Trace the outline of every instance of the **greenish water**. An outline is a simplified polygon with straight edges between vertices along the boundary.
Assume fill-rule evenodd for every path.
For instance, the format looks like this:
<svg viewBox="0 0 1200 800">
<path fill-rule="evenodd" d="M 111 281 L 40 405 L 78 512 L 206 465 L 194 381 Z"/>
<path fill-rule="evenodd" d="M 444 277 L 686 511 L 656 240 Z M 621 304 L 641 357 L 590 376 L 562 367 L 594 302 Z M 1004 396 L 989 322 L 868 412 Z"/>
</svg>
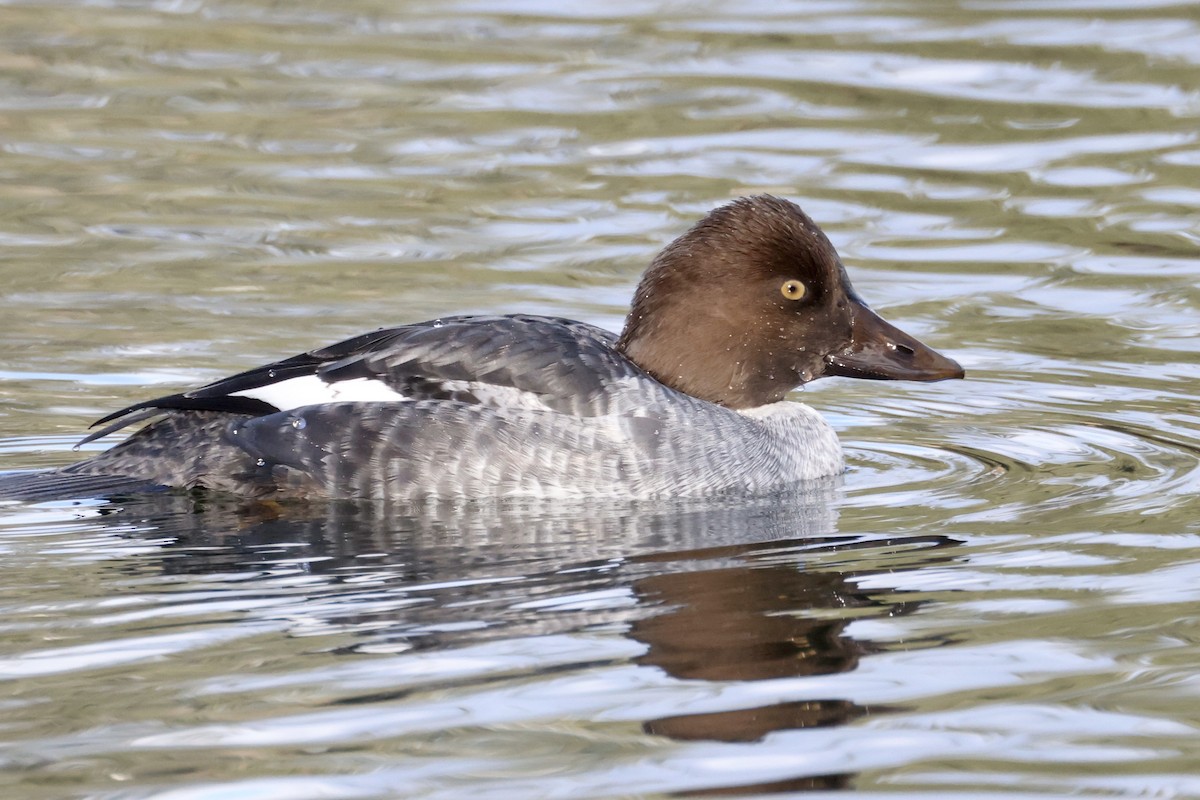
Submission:
<svg viewBox="0 0 1200 800">
<path fill-rule="evenodd" d="M 86 424 L 115 408 L 373 328 L 450 313 L 530 311 L 619 327 L 637 276 L 656 250 L 711 207 L 739 194 L 771 190 L 800 202 L 836 243 L 861 293 L 890 319 L 965 364 L 970 380 L 932 385 L 823 380 L 803 393 L 839 429 L 851 467 L 840 484 L 752 505 L 397 513 L 350 505 L 286 510 L 169 498 L 0 508 L 0 795 L 27 798 L 607 798 L 707 794 L 775 796 L 825 790 L 858 797 L 1200 797 L 1200 639 L 1195 612 L 1200 583 L 1200 7 L 1192 3 L 1016 2 L 621 3 L 425 2 L 100 1 L 0 3 L 0 470 L 67 463 Z"/>
</svg>

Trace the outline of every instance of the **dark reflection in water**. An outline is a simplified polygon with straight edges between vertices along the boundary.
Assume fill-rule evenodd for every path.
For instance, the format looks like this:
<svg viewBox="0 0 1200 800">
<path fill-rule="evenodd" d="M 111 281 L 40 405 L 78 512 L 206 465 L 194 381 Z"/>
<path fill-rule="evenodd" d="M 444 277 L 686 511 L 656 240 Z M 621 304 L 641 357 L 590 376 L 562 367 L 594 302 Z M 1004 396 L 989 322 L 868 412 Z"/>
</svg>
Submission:
<svg viewBox="0 0 1200 800">
<path fill-rule="evenodd" d="M 915 602 L 883 602 L 856 588 L 852 579 L 863 572 L 807 570 L 795 563 L 757 567 L 749 564 L 693 571 L 666 572 L 633 582 L 640 604 L 669 604 L 667 612 L 634 621 L 629 634 L 649 647 L 639 663 L 656 666 L 683 680 L 749 681 L 846 672 L 856 669 L 861 656 L 874 650 L 872 643 L 848 637 L 845 630 L 853 617 L 905 614 L 918 606 Z M 775 731 L 842 725 L 868 713 L 878 714 L 892 709 L 875 705 L 869 709 L 843 698 L 779 702 L 764 706 L 709 713 L 683 714 L 646 721 L 644 731 L 680 740 L 758 741 Z M 839 773 L 818 776 L 804 775 L 790 780 L 680 793 L 695 796 L 833 789 L 849 787 L 853 773 Z M 889 542 L 866 542 L 848 537 L 826 536 L 803 542 L 805 554 L 841 552 L 866 545 L 876 548 Z M 945 537 L 909 537 L 897 543 L 907 547 L 940 547 L 956 543 Z M 751 560 L 762 545 L 749 544 L 730 547 L 725 557 Z M 671 559 L 682 560 L 712 555 L 695 552 L 674 554 Z"/>
<path fill-rule="evenodd" d="M 596 630 L 619 631 L 646 646 L 637 663 L 685 681 L 742 682 L 849 672 L 880 647 L 846 632 L 851 620 L 909 613 L 918 606 L 895 592 L 874 594 L 857 586 L 861 576 L 946 562 L 958 541 L 941 536 L 893 538 L 841 535 L 836 532 L 837 486 L 823 484 L 784 498 L 704 504 L 570 508 L 542 506 L 385 508 L 350 503 L 305 505 L 241 504 L 209 498 L 166 496 L 127 502 L 114 517 L 126 525 L 133 516 L 156 538 L 173 538 L 161 552 L 161 567 L 169 574 L 258 574 L 275 577 L 288 568 L 320 580 L 305 586 L 306 617 L 316 617 L 332 632 L 351 631 L 358 642 L 344 652 L 447 648 L 491 640 Z M 776 731 L 839 725 L 886 709 L 832 697 L 702 713 L 681 713 L 643 721 L 646 733 L 686 741 L 754 742 Z M 839 774 L 744 788 L 766 791 L 843 787 L 851 776 Z M 375 702 L 375 694 L 337 701 L 343 703 Z"/>
<path fill-rule="evenodd" d="M 853 670 L 869 646 L 842 635 L 847 621 L 814 621 L 800 616 L 805 610 L 869 604 L 869 600 L 853 592 L 839 573 L 809 573 L 792 567 L 744 567 L 663 574 L 640 580 L 635 587 L 642 602 L 669 602 L 671 611 L 634 622 L 630 634 L 650 647 L 639 663 L 658 666 L 677 678 L 721 681 L 762 679 Z M 646 721 L 644 731 L 680 740 L 758 741 L 773 731 L 840 724 L 864 715 L 867 710 L 845 699 L 781 702 L 766 706 L 708 713 L 684 714 Z M 843 788 L 854 775 L 836 774 L 804 777 L 768 784 L 681 793 L 688 796 L 711 796 L 746 792 L 790 791 Z"/>
</svg>

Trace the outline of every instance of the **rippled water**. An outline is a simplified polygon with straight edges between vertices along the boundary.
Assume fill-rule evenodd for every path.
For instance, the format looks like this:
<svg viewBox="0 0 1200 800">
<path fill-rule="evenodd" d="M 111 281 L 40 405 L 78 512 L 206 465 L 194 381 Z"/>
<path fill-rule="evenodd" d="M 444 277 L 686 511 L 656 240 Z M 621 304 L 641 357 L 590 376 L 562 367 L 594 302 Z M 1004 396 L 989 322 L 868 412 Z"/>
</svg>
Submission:
<svg viewBox="0 0 1200 800">
<path fill-rule="evenodd" d="M 837 243 L 860 291 L 892 320 L 964 362 L 970 380 L 930 386 L 827 380 L 804 394 L 840 430 L 852 467 L 842 481 L 750 505 L 397 510 L 346 504 L 295 509 L 173 497 L 1 508 L 0 795 L 30 798 L 618 797 L 840 790 L 858 795 L 1199 797 L 1200 412 L 1200 7 L 1183 1 L 620 3 L 183 0 L 0 2 L 0 469 L 64 464 L 85 425 L 119 406 L 386 324 L 473 311 L 557 313 L 617 328 L 639 272 L 656 249 L 711 207 L 737 194 L 771 190 L 799 201 Z"/>
</svg>

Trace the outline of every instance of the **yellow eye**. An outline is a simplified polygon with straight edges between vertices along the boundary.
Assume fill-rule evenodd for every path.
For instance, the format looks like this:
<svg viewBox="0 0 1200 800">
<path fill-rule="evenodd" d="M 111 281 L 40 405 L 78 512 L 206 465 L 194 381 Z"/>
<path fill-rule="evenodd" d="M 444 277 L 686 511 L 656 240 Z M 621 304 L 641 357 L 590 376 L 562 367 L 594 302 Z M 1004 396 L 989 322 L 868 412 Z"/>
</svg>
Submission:
<svg viewBox="0 0 1200 800">
<path fill-rule="evenodd" d="M 784 297 L 793 301 L 802 299 L 806 294 L 807 290 L 805 284 L 798 280 L 792 279 L 783 283 L 781 287 L 781 292 Z"/>
</svg>

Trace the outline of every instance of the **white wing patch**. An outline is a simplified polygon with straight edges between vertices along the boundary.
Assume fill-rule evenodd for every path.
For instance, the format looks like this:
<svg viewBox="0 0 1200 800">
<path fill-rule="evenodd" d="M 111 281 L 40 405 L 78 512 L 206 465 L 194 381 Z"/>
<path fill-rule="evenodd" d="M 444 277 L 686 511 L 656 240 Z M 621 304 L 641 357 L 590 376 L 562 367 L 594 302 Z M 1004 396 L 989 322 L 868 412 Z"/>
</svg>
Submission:
<svg viewBox="0 0 1200 800">
<path fill-rule="evenodd" d="M 301 407 L 326 403 L 347 402 L 403 402 L 411 399 L 378 380 L 363 378 L 328 383 L 317 376 L 303 376 L 233 393 L 230 395 L 255 399 L 268 403 L 283 412 Z"/>
<path fill-rule="evenodd" d="M 380 380 L 365 378 L 328 382 L 315 375 L 294 378 L 233 393 L 230 396 L 253 398 L 268 403 L 282 412 L 305 406 L 341 402 L 408 402 L 414 399 L 398 392 Z M 499 408 L 542 410 L 550 410 L 537 394 L 512 387 L 462 380 L 449 380 L 438 383 L 442 391 L 470 393 L 481 405 Z"/>
</svg>

